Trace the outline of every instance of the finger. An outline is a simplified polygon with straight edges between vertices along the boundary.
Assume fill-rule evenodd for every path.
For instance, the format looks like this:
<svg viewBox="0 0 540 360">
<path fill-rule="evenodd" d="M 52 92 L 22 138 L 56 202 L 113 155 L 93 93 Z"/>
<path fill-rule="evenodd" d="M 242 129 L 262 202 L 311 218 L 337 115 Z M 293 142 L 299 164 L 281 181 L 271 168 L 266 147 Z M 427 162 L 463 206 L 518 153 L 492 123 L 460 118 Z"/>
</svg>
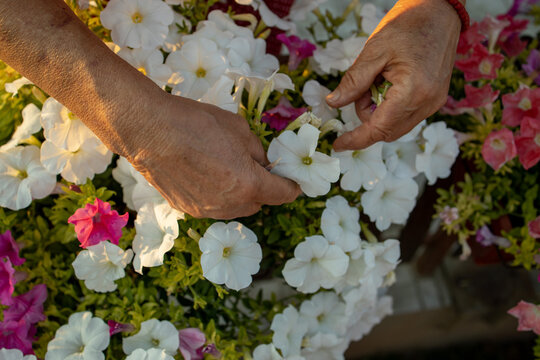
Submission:
<svg viewBox="0 0 540 360">
<path fill-rule="evenodd" d="M 399 89 L 393 88 L 389 90 L 387 99 L 380 105 L 366 122 L 352 131 L 344 134 L 334 141 L 334 149 L 338 151 L 363 149 L 379 141 L 391 141 L 398 138 L 414 127 L 414 123 L 417 116 L 413 116 L 416 112 L 414 109 L 406 107 L 407 102 L 399 93 Z"/>
<path fill-rule="evenodd" d="M 371 117 L 373 112 L 372 107 L 374 105 L 369 92 L 367 92 L 359 99 L 355 102 L 355 108 L 358 118 L 364 123 L 368 121 Z"/>
<path fill-rule="evenodd" d="M 248 139 L 248 150 L 252 158 L 257 162 L 265 168 L 270 162 L 268 161 L 266 153 L 259 138 L 254 134 L 250 132 L 250 135 Z"/>
<path fill-rule="evenodd" d="M 369 88 L 376 78 L 383 70 L 386 64 L 385 58 L 380 56 L 374 57 L 364 51 L 358 57 L 353 65 L 346 72 L 337 88 L 330 94 L 326 98 L 328 104 L 332 107 L 337 108 L 342 107 L 358 99 L 368 92 Z"/>
<path fill-rule="evenodd" d="M 256 190 L 254 200 L 259 203 L 270 205 L 279 205 L 292 202 L 302 193 L 298 184 L 288 179 L 272 174 L 261 166 L 257 165 L 254 170 L 254 176 L 256 176 L 258 185 Z"/>
</svg>

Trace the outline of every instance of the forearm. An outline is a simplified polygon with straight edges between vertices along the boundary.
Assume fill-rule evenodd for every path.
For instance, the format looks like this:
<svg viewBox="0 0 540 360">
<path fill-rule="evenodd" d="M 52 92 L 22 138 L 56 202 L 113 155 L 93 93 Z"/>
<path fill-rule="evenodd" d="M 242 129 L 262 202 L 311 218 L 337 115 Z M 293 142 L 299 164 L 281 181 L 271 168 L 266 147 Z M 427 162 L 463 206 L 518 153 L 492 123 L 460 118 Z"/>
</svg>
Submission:
<svg viewBox="0 0 540 360">
<path fill-rule="evenodd" d="M 141 132 L 143 123 L 140 119 L 150 119 L 152 114 L 145 114 L 141 101 L 150 98 L 156 100 L 160 98 L 161 89 L 150 80 L 117 56 L 81 22 L 62 0 L 0 0 L 0 58 L 36 84 L 67 107 L 84 121 L 112 151 L 125 156 L 136 151 L 131 144 L 138 143 L 131 138 L 129 145 L 125 140 L 127 136 L 134 137 Z M 125 114 L 134 112 L 135 108 L 139 114 L 138 119 L 128 118 Z"/>
</svg>

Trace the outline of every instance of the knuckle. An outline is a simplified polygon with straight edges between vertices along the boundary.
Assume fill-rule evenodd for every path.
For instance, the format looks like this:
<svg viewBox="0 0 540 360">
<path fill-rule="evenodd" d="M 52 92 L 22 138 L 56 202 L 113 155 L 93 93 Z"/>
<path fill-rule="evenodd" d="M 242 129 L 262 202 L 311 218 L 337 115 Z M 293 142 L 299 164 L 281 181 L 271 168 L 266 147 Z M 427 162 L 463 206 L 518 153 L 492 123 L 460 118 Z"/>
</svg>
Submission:
<svg viewBox="0 0 540 360">
<path fill-rule="evenodd" d="M 360 84 L 358 76 L 359 76 L 358 72 L 353 68 L 351 68 L 345 73 L 343 77 L 342 84 L 351 89 L 355 89 L 360 87 Z"/>
<path fill-rule="evenodd" d="M 393 131 L 385 127 L 379 126 L 373 126 L 371 130 L 370 135 L 370 139 L 373 143 L 381 141 L 387 142 L 392 141 L 394 134 L 393 136 Z"/>
</svg>

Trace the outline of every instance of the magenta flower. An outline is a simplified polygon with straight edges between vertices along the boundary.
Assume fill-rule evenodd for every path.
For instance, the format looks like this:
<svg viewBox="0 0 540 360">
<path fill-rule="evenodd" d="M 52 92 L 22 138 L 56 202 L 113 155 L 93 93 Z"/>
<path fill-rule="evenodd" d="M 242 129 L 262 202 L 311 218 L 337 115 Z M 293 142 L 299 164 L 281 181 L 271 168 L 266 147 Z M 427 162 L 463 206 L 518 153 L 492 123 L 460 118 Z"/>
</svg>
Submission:
<svg viewBox="0 0 540 360">
<path fill-rule="evenodd" d="M 179 329 L 180 351 L 185 360 L 200 360 L 204 359 L 204 354 L 208 353 L 209 354 L 215 357 L 220 357 L 220 352 L 216 348 L 214 344 L 212 344 L 205 346 L 206 340 L 204 333 L 200 330 L 196 328 L 188 328 L 180 330 Z"/>
<path fill-rule="evenodd" d="M 529 233 L 532 237 L 539 239 L 540 237 L 540 216 L 528 223 L 528 227 Z"/>
<path fill-rule="evenodd" d="M 503 237 L 497 236 L 493 234 L 487 226 L 482 226 L 477 232 L 476 237 L 476 241 L 482 245 L 485 246 L 497 245 L 504 248 L 509 247 L 511 244 L 509 240 Z"/>
<path fill-rule="evenodd" d="M 501 32 L 497 43 L 499 46 L 508 56 L 513 57 L 521 54 L 527 45 L 526 41 L 520 39 L 521 32 L 527 28 L 529 21 L 525 19 L 517 19 L 511 16 L 507 15 L 500 15 L 496 17 L 500 21 L 504 21 L 508 23 L 508 25 Z"/>
<path fill-rule="evenodd" d="M 307 58 L 311 57 L 316 49 L 316 46 L 309 41 L 300 39 L 298 36 L 292 35 L 288 36 L 283 33 L 278 34 L 276 38 L 284 44 L 288 49 L 290 54 L 289 57 L 288 66 L 291 71 L 296 69 L 302 61 Z"/>
<path fill-rule="evenodd" d="M 533 49 L 527 58 L 527 62 L 521 67 L 529 77 L 533 77 L 536 85 L 540 85 L 540 53 L 537 49 Z"/>
<path fill-rule="evenodd" d="M 38 284 L 26 293 L 15 297 L 12 305 L 4 311 L 4 321 L 23 321 L 30 324 L 34 324 L 47 319 L 43 312 L 43 305 L 47 297 L 47 290 L 45 284 Z"/>
<path fill-rule="evenodd" d="M 37 329 L 24 321 L 4 321 L 0 323 L 0 348 L 13 349 L 18 349 L 26 355 L 33 354 L 32 343 Z"/>
<path fill-rule="evenodd" d="M 540 119 L 538 118 L 525 117 L 522 122 L 520 127 L 520 131 L 516 136 L 515 141 L 520 162 L 526 170 L 537 164 L 540 160 Z"/>
<path fill-rule="evenodd" d="M 13 301 L 12 295 L 14 290 L 14 286 L 16 282 L 14 278 L 15 271 L 13 268 L 9 258 L 5 257 L 5 258 L 0 259 L 0 303 L 4 305 L 12 305 Z"/>
<path fill-rule="evenodd" d="M 5 231 L 7 232 L 0 234 L 0 258 L 4 257 L 8 257 L 13 265 L 16 266 L 22 265 L 25 261 L 25 259 L 19 257 L 19 248 L 11 234 L 10 230 Z"/>
<path fill-rule="evenodd" d="M 485 108 L 491 111 L 493 103 L 499 98 L 500 91 L 496 90 L 493 90 L 490 84 L 486 84 L 480 88 L 467 84 L 465 86 L 465 90 L 466 98 L 456 102 L 453 98 L 447 102 L 448 109 L 455 114 L 460 114 L 472 109 Z"/>
<path fill-rule="evenodd" d="M 126 324 L 120 323 L 110 320 L 108 320 L 107 325 L 108 323 L 110 336 L 111 336 L 118 333 L 127 332 L 131 332 L 135 330 L 135 326 L 131 324 Z"/>
<path fill-rule="evenodd" d="M 467 55 L 475 46 L 480 45 L 487 39 L 485 35 L 481 32 L 480 24 L 477 22 L 471 25 L 466 31 L 461 33 L 457 49 L 457 53 L 463 56 Z"/>
<path fill-rule="evenodd" d="M 517 318 L 518 318 L 519 324 L 517 330 L 520 331 L 529 331 L 531 330 L 538 335 L 540 335 L 540 306 L 529 303 L 524 301 L 520 301 L 517 306 L 509 310 L 507 313 Z"/>
<path fill-rule="evenodd" d="M 494 131 L 486 137 L 481 152 L 483 157 L 487 164 L 491 166 L 495 170 L 499 170 L 504 164 L 512 159 L 517 155 L 517 151 L 512 131 L 506 128 L 504 128 L 498 131 Z"/>
<path fill-rule="evenodd" d="M 95 245 L 102 241 L 108 240 L 117 245 L 122 234 L 122 229 L 127 223 L 129 214 L 119 215 L 117 211 L 113 210 L 108 202 L 104 202 L 97 197 L 94 204 L 88 204 L 83 208 L 77 209 L 75 213 L 68 219 L 69 223 L 74 224 L 78 239 L 81 243 L 81 247 L 85 248 L 89 246 Z"/>
<path fill-rule="evenodd" d="M 286 97 L 281 97 L 277 106 L 276 107 L 265 112 L 262 115 L 261 121 L 269 124 L 271 128 L 280 131 L 286 128 L 288 124 L 295 120 L 307 110 L 306 108 L 294 108 L 291 104 Z"/>
<path fill-rule="evenodd" d="M 502 123 L 508 126 L 519 126 L 524 117 L 530 117 L 535 118 L 539 116 L 540 112 L 540 88 L 531 89 L 526 87 L 523 87 L 513 94 L 506 94 L 502 96 L 503 108 Z"/>
<path fill-rule="evenodd" d="M 496 70 L 501 66 L 504 61 L 504 56 L 500 54 L 490 54 L 484 45 L 476 45 L 473 49 L 472 53 L 468 58 L 455 61 L 455 67 L 464 72 L 466 82 L 467 81 L 473 81 L 483 79 L 494 79 L 497 77 Z"/>
</svg>

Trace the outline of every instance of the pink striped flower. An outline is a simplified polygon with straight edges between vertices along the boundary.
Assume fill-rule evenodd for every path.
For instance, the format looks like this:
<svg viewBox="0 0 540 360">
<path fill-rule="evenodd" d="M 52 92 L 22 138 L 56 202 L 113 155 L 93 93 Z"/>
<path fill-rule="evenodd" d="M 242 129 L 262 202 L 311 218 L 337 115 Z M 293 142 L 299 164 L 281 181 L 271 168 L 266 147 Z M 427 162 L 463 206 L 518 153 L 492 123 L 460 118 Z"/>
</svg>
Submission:
<svg viewBox="0 0 540 360">
<path fill-rule="evenodd" d="M 500 54 L 490 54 L 485 46 L 481 45 L 476 45 L 473 49 L 472 53 L 468 58 L 455 61 L 455 67 L 464 72 L 466 82 L 467 81 L 473 81 L 483 79 L 494 79 L 497 77 L 496 70 L 501 66 L 504 61 L 504 56 Z"/>
<path fill-rule="evenodd" d="M 520 161 L 524 168 L 528 170 L 540 161 L 540 118 L 525 117 L 522 121 L 519 134 L 516 136 L 515 141 L 519 158 Z"/>
<path fill-rule="evenodd" d="M 512 131 L 504 127 L 502 130 L 494 131 L 486 137 L 481 152 L 483 157 L 487 164 L 491 166 L 495 170 L 499 170 L 504 164 L 512 159 L 517 155 L 517 151 Z"/>
<path fill-rule="evenodd" d="M 539 116 L 540 112 L 540 88 L 532 89 L 525 87 L 523 87 L 513 94 L 506 94 L 502 96 L 503 106 L 502 124 L 509 126 L 519 126 L 525 117 L 530 117 L 535 118 Z"/>
<path fill-rule="evenodd" d="M 520 301 L 517 306 L 509 310 L 507 313 L 517 318 L 519 323 L 517 330 L 520 331 L 532 331 L 538 335 L 540 335 L 540 306 L 529 303 L 524 301 Z"/>
</svg>

